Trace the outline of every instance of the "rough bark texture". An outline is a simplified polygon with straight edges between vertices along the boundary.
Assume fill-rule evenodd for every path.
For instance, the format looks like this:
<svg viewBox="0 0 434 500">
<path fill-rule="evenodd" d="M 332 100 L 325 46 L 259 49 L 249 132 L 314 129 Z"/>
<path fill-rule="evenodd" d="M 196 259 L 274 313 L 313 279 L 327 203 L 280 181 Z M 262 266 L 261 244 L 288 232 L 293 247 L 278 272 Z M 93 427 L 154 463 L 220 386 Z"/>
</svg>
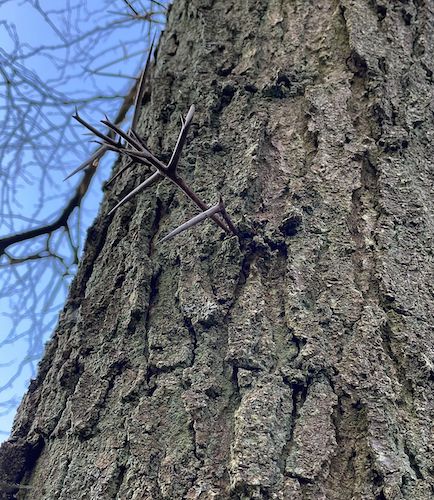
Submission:
<svg viewBox="0 0 434 500">
<path fill-rule="evenodd" d="M 243 236 L 227 238 L 211 221 L 160 246 L 156 240 L 196 211 L 184 196 L 164 182 L 120 209 L 111 222 L 103 216 L 118 199 L 145 177 L 142 170 L 123 176 L 105 198 L 98 217 L 89 232 L 85 254 L 54 337 L 18 413 L 11 438 L 0 450 L 0 478 L 3 484 L 21 483 L 33 489 L 5 490 L 4 496 L 37 499 L 379 499 L 426 499 L 434 497 L 433 438 L 434 404 L 433 139 L 434 2 L 430 1 L 304 0 L 179 0 L 172 7 L 139 126 L 154 151 L 167 160 L 179 129 L 179 116 L 194 102 L 198 110 L 181 163 L 181 172 L 208 203 L 216 203 L 220 191 Z"/>
</svg>

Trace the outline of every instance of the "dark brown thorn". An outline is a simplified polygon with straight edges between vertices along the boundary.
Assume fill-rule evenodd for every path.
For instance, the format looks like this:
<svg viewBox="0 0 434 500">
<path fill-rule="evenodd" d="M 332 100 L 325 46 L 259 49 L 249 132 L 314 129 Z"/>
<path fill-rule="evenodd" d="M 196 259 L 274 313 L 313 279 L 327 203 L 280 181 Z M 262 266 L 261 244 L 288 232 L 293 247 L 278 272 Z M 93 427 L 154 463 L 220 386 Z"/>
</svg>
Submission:
<svg viewBox="0 0 434 500">
<path fill-rule="evenodd" d="M 142 146 L 145 150 L 150 152 L 150 151 L 145 142 L 134 129 L 130 128 L 129 133 L 133 135 L 133 136 Z"/>
<path fill-rule="evenodd" d="M 149 49 L 144 69 L 143 70 L 138 84 L 138 88 L 135 99 L 134 106 L 134 112 L 131 124 L 131 130 L 136 128 L 139 116 L 141 104 L 142 102 L 145 88 L 146 78 L 149 70 L 149 66 L 152 55 L 155 39 L 156 34 L 154 32 L 154 36 Z"/>
<path fill-rule="evenodd" d="M 166 166 L 151 154 L 145 151 L 130 150 L 125 148 L 114 147 L 110 147 L 111 150 L 116 151 L 122 154 L 126 155 L 140 163 L 155 167 L 162 175 L 166 177 L 182 191 L 203 211 L 208 210 L 209 207 L 203 202 L 181 178 L 174 174 L 168 172 Z M 214 214 L 210 217 L 226 232 L 232 234 L 232 230 Z"/>
<path fill-rule="evenodd" d="M 108 145 L 108 146 L 110 150 L 137 160 L 139 162 L 143 162 L 144 159 L 141 155 L 140 157 L 137 155 L 141 154 L 140 152 L 135 149 L 129 149 L 127 148 L 123 145 L 118 146 L 114 146 Z"/>
<path fill-rule="evenodd" d="M 121 137 L 131 146 L 139 151 L 143 151 L 143 148 L 139 142 L 138 142 L 133 138 L 132 138 L 125 132 L 117 126 L 109 121 L 110 120 L 101 120 L 101 122 Z"/>
<path fill-rule="evenodd" d="M 76 113 L 72 117 L 89 130 L 95 135 L 100 138 L 107 143 L 113 146 L 118 146 L 118 142 L 115 141 L 115 140 L 108 136 L 102 133 L 79 116 L 77 111 L 76 109 Z"/>
<path fill-rule="evenodd" d="M 167 170 L 172 173 L 175 172 L 186 138 L 194 113 L 195 109 L 194 105 L 191 105 L 190 107 L 179 135 L 171 158 L 167 166 Z"/>
<path fill-rule="evenodd" d="M 126 156 L 131 159 L 141 164 L 152 167 L 159 169 L 154 164 L 149 157 L 145 157 L 145 153 L 141 153 L 137 151 L 124 148 L 109 146 L 110 150 Z M 163 166 L 165 169 L 164 165 Z"/>
<path fill-rule="evenodd" d="M 161 239 L 158 243 L 161 243 L 168 240 L 172 238 L 178 234 L 190 228 L 199 223 L 205 219 L 221 211 L 223 207 L 223 203 L 220 201 L 219 203 L 205 211 L 195 216 L 188 221 L 182 224 Z"/>
<path fill-rule="evenodd" d="M 183 180 L 183 179 L 177 176 L 173 177 L 174 176 L 167 176 L 172 183 L 173 183 L 191 199 L 201 210 L 205 211 L 209 209 L 209 208 L 192 190 Z M 220 219 L 215 213 L 211 217 L 213 221 L 217 223 L 225 232 L 230 233 L 232 232 Z"/>
<path fill-rule="evenodd" d="M 110 122 L 102 120 L 102 123 L 106 125 L 126 140 L 127 143 L 135 149 L 131 150 L 126 148 L 125 146 L 122 148 L 118 146 L 115 150 L 119 152 L 127 155 L 133 158 L 142 163 L 148 164 L 153 166 L 162 172 L 166 171 L 166 166 L 151 153 L 146 147 L 142 145 L 140 140 L 135 140 L 135 138 L 132 138 L 118 127 Z"/>
<path fill-rule="evenodd" d="M 111 208 L 110 212 L 106 215 L 109 216 L 121 206 L 128 201 L 137 194 L 161 179 L 163 176 L 159 172 L 155 172 L 142 183 L 134 189 L 131 192 L 118 202 L 116 206 L 112 210 Z"/>
<path fill-rule="evenodd" d="M 78 167 L 69 174 L 64 180 L 65 181 L 80 171 L 91 165 L 94 161 L 102 157 L 108 149 L 106 145 L 103 145 L 95 151 L 89 158 Z"/>
<path fill-rule="evenodd" d="M 226 211 L 225 208 L 222 198 L 220 197 L 221 210 L 221 214 L 228 226 L 230 228 L 234 235 L 238 235 L 238 232 L 230 217 Z"/>
<path fill-rule="evenodd" d="M 144 162 L 153 166 L 163 174 L 167 176 L 167 169 L 165 165 L 151 153 L 148 151 L 136 151 L 128 149 L 125 149 L 125 154 L 131 157 L 136 159 L 140 162 Z"/>
</svg>

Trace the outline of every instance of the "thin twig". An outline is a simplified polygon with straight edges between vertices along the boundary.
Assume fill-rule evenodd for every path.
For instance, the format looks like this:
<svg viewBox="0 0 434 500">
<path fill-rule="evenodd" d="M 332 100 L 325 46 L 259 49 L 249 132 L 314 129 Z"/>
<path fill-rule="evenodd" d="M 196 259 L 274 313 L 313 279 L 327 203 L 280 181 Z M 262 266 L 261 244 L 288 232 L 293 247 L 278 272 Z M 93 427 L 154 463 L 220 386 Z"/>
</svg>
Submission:
<svg viewBox="0 0 434 500">
<path fill-rule="evenodd" d="M 8 483 L 4 481 L 0 481 L 0 490 L 7 491 L 12 491 L 17 489 L 26 490 L 31 490 L 35 488 L 28 485 L 23 485 L 12 483 Z"/>
<path fill-rule="evenodd" d="M 84 195 L 87 191 L 91 180 L 96 169 L 89 169 L 85 171 L 85 175 L 76 190 L 74 195 L 66 206 L 56 220 L 49 224 L 44 225 L 34 229 L 13 235 L 0 239 L 0 256 L 4 253 L 5 249 L 14 244 L 40 236 L 44 234 L 49 234 L 63 226 L 66 226 L 69 218 L 74 209 L 80 206 L 81 201 Z"/>
<path fill-rule="evenodd" d="M 131 9 L 136 16 L 139 16 L 139 14 L 130 3 L 128 0 L 123 0 L 126 5 Z"/>
<path fill-rule="evenodd" d="M 144 69 L 141 74 L 141 76 L 136 82 L 133 89 L 137 87 L 134 100 L 134 113 L 130 129 L 135 129 L 139 117 L 140 105 L 142 101 L 145 87 L 145 82 L 154 45 L 156 34 L 154 34 L 148 53 Z M 64 180 L 68 179 L 72 176 L 88 167 L 96 158 L 101 158 L 109 148 L 99 149 L 93 153 L 89 159 L 84 162 L 66 177 Z M 105 136 L 100 133 L 93 127 L 79 116 L 76 109 L 76 113 L 73 117 L 93 133 L 105 141 L 106 137 L 110 137 L 111 134 Z M 108 186 L 117 176 L 109 180 L 107 184 Z M 128 164 L 122 171 L 122 172 L 130 166 Z M 129 100 L 129 96 L 131 95 L 131 90 L 126 100 Z M 115 145 L 114 140 L 110 145 Z M 130 103 L 128 107 L 132 104 Z"/>
</svg>

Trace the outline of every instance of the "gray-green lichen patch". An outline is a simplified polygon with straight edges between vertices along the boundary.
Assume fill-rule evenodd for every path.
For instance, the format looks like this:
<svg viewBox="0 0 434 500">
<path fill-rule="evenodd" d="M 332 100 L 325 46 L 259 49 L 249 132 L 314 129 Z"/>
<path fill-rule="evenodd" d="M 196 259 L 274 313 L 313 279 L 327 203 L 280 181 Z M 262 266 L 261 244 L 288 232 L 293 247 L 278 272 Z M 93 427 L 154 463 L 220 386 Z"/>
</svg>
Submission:
<svg viewBox="0 0 434 500">
<path fill-rule="evenodd" d="M 270 376 L 258 379 L 251 389 L 243 394 L 240 404 L 235 414 L 235 438 L 232 445 L 230 466 L 231 476 L 231 485 L 234 490 L 248 493 L 249 489 L 269 491 L 281 486 L 283 480 L 282 461 L 291 423 L 292 407 L 291 390 L 277 377 Z"/>
<path fill-rule="evenodd" d="M 308 388 L 306 398 L 297 415 L 297 419 L 294 423 L 294 428 L 291 445 L 286 464 L 286 471 L 290 477 L 298 478 L 303 481 L 314 482 L 317 477 L 328 473 L 327 466 L 332 456 L 338 452 L 335 434 L 335 428 L 332 416 L 334 408 L 337 404 L 337 397 L 327 381 L 320 381 L 312 383 Z"/>
</svg>

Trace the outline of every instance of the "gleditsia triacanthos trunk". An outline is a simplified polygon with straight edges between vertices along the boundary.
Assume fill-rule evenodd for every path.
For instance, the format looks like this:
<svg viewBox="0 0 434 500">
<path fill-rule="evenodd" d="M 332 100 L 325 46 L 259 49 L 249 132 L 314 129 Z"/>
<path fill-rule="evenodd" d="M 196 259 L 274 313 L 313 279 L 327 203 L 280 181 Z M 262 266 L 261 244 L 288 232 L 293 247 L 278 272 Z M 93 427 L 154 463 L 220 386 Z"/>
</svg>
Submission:
<svg viewBox="0 0 434 500">
<path fill-rule="evenodd" d="M 3 484 L 22 483 L 20 489 L 2 487 L 4 497 L 39 499 L 396 499 L 427 500 L 433 497 L 434 344 L 433 201 L 433 115 L 434 7 L 433 1 L 282 0 L 175 0 L 160 44 L 145 97 L 139 129 L 154 153 L 167 162 L 179 131 L 179 118 L 193 102 L 197 109 L 179 169 L 181 174 L 210 206 L 222 196 L 241 237 L 227 237 L 211 220 L 159 246 L 156 241 L 198 210 L 166 180 L 133 199 L 110 218 L 103 217 L 118 199 L 146 177 L 142 166 L 124 174 L 106 194 L 97 219 L 89 231 L 85 253 L 52 341 L 17 415 L 12 436 L 1 448 L 0 475 Z"/>
</svg>

